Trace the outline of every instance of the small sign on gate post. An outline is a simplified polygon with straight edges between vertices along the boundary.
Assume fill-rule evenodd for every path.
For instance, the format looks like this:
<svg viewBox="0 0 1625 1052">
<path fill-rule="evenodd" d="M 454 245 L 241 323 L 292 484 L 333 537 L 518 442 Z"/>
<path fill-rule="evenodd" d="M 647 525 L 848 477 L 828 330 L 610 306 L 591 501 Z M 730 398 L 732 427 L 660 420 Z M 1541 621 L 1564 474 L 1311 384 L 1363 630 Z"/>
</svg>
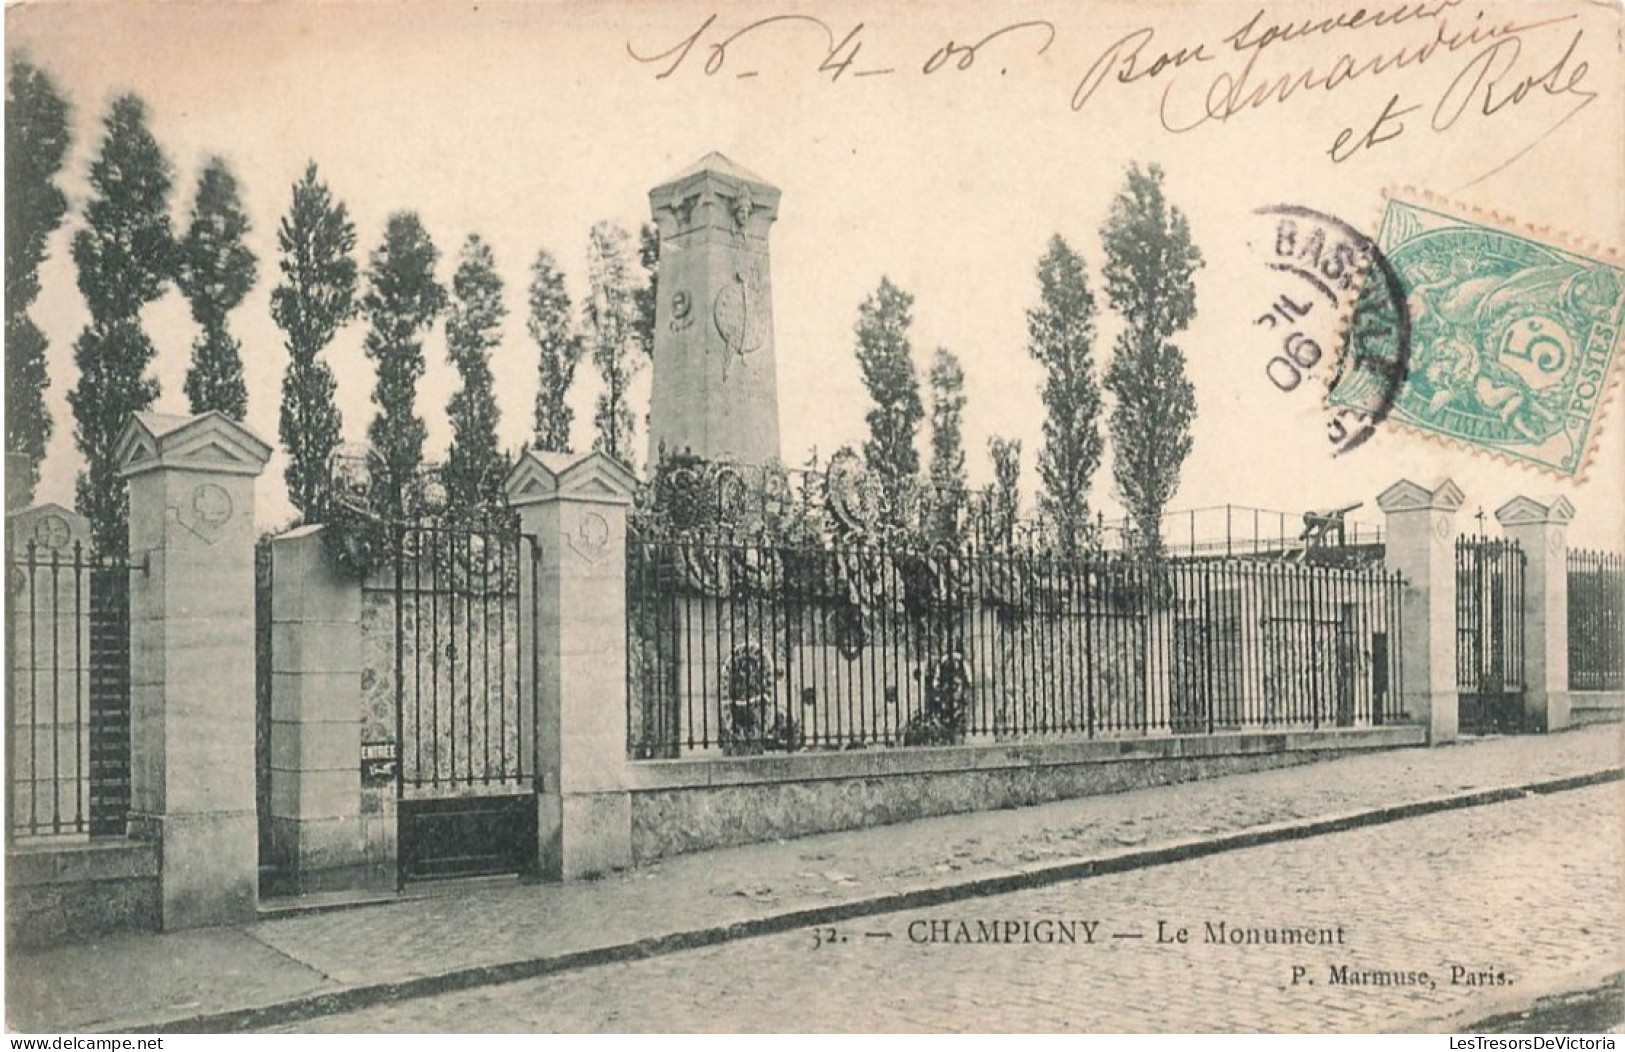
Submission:
<svg viewBox="0 0 1625 1052">
<path fill-rule="evenodd" d="M 397 751 L 395 742 L 383 742 L 381 743 L 362 743 L 361 748 L 361 782 L 363 788 L 380 788 L 392 785 L 396 779 Z"/>
</svg>

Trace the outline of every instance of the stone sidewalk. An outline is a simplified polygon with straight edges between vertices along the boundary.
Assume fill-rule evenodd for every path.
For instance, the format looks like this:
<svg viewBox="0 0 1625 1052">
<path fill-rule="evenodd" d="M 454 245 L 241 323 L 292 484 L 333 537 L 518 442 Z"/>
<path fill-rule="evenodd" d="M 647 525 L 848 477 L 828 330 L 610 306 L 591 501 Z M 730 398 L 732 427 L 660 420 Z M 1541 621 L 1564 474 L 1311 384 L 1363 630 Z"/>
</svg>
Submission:
<svg viewBox="0 0 1625 1052">
<path fill-rule="evenodd" d="M 954 816 L 675 858 L 596 882 L 562 885 L 502 881 L 440 886 L 411 898 L 360 908 L 279 917 L 243 927 L 119 938 L 9 957 L 6 973 L 8 1025 L 21 1032 L 233 1030 L 288 1022 L 350 1008 L 644 956 L 843 919 L 1025 888 L 1509 798 L 1617 776 L 1625 754 L 1621 725 L 1611 724 L 1548 736 L 1479 740 L 1436 749 L 1409 749 L 1023 809 Z"/>
</svg>

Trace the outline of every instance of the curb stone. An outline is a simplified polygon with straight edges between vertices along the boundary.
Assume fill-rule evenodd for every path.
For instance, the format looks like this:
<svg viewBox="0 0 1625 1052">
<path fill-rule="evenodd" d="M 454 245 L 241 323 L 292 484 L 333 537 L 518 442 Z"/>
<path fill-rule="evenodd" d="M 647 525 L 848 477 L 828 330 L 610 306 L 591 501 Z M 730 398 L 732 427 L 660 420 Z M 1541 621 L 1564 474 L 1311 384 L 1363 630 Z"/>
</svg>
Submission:
<svg viewBox="0 0 1625 1052">
<path fill-rule="evenodd" d="M 772 935 L 877 915 L 935 906 L 1196 859 L 1226 852 L 1348 831 L 1437 813 L 1496 804 L 1625 780 L 1625 768 L 1615 767 L 1580 775 L 1430 798 L 1392 806 L 1271 824 L 1218 836 L 1185 839 L 1058 863 L 1033 863 L 991 876 L 904 890 L 822 906 L 793 909 L 740 922 L 666 934 L 618 944 L 491 965 L 476 966 L 402 981 L 359 985 L 260 1006 L 206 1013 L 122 1028 L 119 1033 L 226 1033 L 262 1029 L 399 1001 L 524 980 L 601 965 L 634 961 L 743 939 Z"/>
</svg>

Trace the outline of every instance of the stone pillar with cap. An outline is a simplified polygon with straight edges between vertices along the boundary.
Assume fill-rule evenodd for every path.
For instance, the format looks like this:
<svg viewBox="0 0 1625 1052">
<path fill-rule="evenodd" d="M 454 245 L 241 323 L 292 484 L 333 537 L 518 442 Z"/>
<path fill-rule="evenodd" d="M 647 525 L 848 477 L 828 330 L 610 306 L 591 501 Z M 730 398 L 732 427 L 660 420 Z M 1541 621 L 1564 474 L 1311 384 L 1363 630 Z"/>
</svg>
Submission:
<svg viewBox="0 0 1625 1052">
<path fill-rule="evenodd" d="M 1545 503 L 1520 495 L 1498 509 L 1495 514 L 1506 536 L 1517 544 L 1525 559 L 1523 590 L 1523 676 L 1525 728 L 1536 731 L 1555 731 L 1569 726 L 1570 704 L 1568 677 L 1568 593 L 1566 528 L 1576 512 L 1571 502 L 1561 495 Z"/>
<path fill-rule="evenodd" d="M 533 577 L 539 590 L 536 612 L 522 610 L 521 637 L 536 647 L 538 687 L 533 725 L 522 728 L 523 745 L 536 760 L 539 814 L 538 873 L 550 879 L 578 879 L 629 866 L 632 860 L 631 807 L 628 778 L 626 648 L 626 525 L 636 479 L 624 465 L 603 453 L 567 454 L 527 451 L 505 481 L 507 499 L 520 513 L 522 533 L 534 538 L 539 565 Z"/>
<path fill-rule="evenodd" d="M 218 411 L 190 417 L 140 412 L 126 425 L 116 445 L 116 459 L 129 486 L 129 545 L 131 562 L 145 568 L 131 577 L 131 836 L 159 843 L 162 928 L 168 930 L 253 920 L 258 903 L 258 847 L 255 790 L 254 491 L 272 447 Z"/>
<path fill-rule="evenodd" d="M 1385 517 L 1385 564 L 1403 576 L 1401 659 L 1402 703 L 1412 720 L 1427 727 L 1430 745 L 1454 741 L 1458 732 L 1458 703 L 1456 675 L 1455 543 L 1457 534 L 1454 518 L 1465 497 L 1455 482 L 1445 479 L 1429 487 L 1405 479 L 1393 484 L 1377 498 Z"/>
</svg>

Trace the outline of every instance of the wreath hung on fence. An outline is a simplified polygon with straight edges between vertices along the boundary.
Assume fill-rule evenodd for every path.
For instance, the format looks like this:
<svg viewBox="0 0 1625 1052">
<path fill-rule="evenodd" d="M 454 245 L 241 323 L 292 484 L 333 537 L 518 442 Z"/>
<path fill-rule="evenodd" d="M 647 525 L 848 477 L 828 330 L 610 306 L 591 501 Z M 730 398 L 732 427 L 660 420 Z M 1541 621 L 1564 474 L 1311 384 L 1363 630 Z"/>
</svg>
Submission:
<svg viewBox="0 0 1625 1052">
<path fill-rule="evenodd" d="M 948 745 L 964 742 L 971 684 L 968 664 L 963 654 L 955 649 L 926 667 L 924 678 L 925 698 L 923 709 L 911 717 L 904 729 L 904 745 Z"/>
<path fill-rule="evenodd" d="M 340 445 L 331 455 L 328 462 L 329 480 L 328 494 L 321 516 L 324 526 L 322 536 L 325 549 L 340 570 L 356 578 L 364 578 L 385 562 L 392 550 L 390 532 L 373 508 L 376 485 L 376 457 L 368 450 Z"/>
<path fill-rule="evenodd" d="M 793 717 L 779 705 L 774 687 L 777 676 L 770 659 L 761 647 L 751 644 L 743 644 L 733 649 L 723 675 L 724 700 L 719 738 L 725 755 L 745 755 L 773 751 L 792 751 L 800 747 L 801 739 L 799 728 Z"/>
<path fill-rule="evenodd" d="M 323 523 L 323 544 L 339 570 L 364 580 L 398 555 L 409 561 L 431 558 L 448 574 L 460 573 L 465 582 L 478 573 L 489 571 L 488 561 L 493 557 L 486 544 L 469 542 L 460 552 L 455 545 L 437 544 L 424 531 L 443 521 L 465 521 L 469 509 L 449 509 L 449 495 L 438 465 L 423 465 L 402 487 L 398 520 L 390 521 L 383 506 L 388 468 L 381 457 L 368 447 L 348 443 L 335 449 L 328 461 L 329 485 L 319 520 Z"/>
</svg>

